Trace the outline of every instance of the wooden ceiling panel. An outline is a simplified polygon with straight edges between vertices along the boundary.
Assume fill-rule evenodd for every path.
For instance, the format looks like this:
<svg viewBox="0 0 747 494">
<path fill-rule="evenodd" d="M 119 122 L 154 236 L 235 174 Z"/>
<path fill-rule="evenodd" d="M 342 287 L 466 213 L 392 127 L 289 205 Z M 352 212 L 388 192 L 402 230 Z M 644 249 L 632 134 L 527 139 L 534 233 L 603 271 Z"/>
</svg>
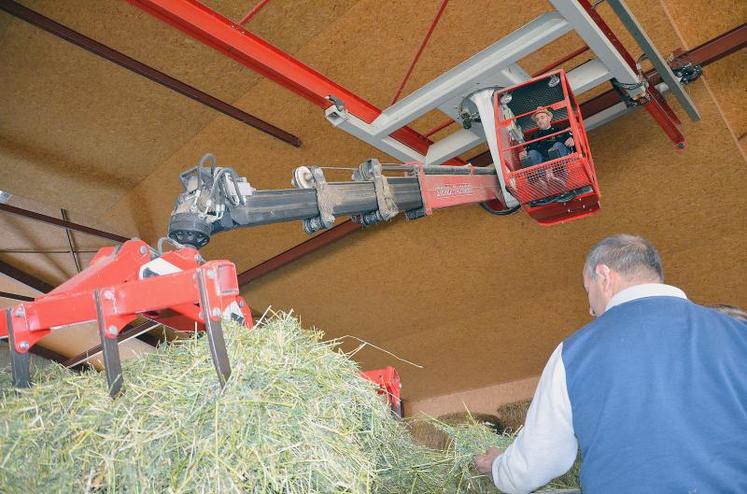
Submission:
<svg viewBox="0 0 747 494">
<path fill-rule="evenodd" d="M 217 116 L 216 112 L 19 20 L 8 21 L 10 15 L 1 13 L 6 29 L 0 54 L 0 66 L 5 67 L 0 76 L 0 103 L 4 117 L 0 122 L 0 159 L 18 172 L 6 180 L 5 189 L 21 195 L 80 211 L 110 207 Z M 262 79 L 243 67 L 122 1 L 109 0 L 97 2 L 35 2 L 29 6 L 49 17 L 230 103 Z M 295 15 L 314 15 L 317 20 L 307 29 L 286 29 L 274 36 L 292 50 L 303 44 L 344 8 L 344 3 L 339 7 L 313 10 L 311 4 Z M 246 125 L 237 124 L 243 133 L 259 133 Z M 258 117 L 272 120 L 274 112 Z"/>
<path fill-rule="evenodd" d="M 739 0 L 717 0 L 699 1 L 677 0 L 659 0 L 664 13 L 673 24 L 676 32 L 686 43 L 686 48 L 691 48 L 699 45 L 710 39 L 747 22 L 747 3 Z"/>
<path fill-rule="evenodd" d="M 359 0 L 337 0 L 331 1 L 305 0 L 295 0 L 291 2 L 285 1 L 276 1 L 268 2 L 244 25 L 249 31 L 288 53 L 294 54 L 310 40 L 321 32 L 326 30 L 358 3 Z M 259 4 L 259 1 L 249 0 L 210 0 L 202 3 L 207 6 L 219 12 L 226 17 L 237 22 L 246 14 Z"/>
<path fill-rule="evenodd" d="M 745 111 L 745 103 L 747 96 L 747 69 L 747 52 L 743 50 L 734 54 L 730 58 L 719 61 L 708 67 L 705 73 L 705 80 L 719 102 L 719 106 L 735 135 L 741 142 L 743 153 L 747 153 L 747 115 Z"/>
<path fill-rule="evenodd" d="M 30 297 L 35 297 L 42 293 L 4 274 L 0 274 L 0 291 L 2 291 L 14 294 Z M 8 308 L 18 303 L 16 300 L 2 297 L 0 297 L 0 310 Z"/>
<path fill-rule="evenodd" d="M 200 120 L 213 118 L 213 112 L 185 98 L 20 21 L 15 21 L 0 50 L 0 65 L 6 68 L 0 76 L 0 104 L 5 112 L 0 124 L 0 152 L 6 167 L 18 170 L 6 179 L 5 188 L 16 194 L 79 211 L 102 209 L 110 205 L 146 176 L 155 164 L 167 158 L 174 146 L 198 130 L 203 124 Z"/>
<path fill-rule="evenodd" d="M 728 0 L 716 0 L 712 2 L 690 2 L 679 0 L 660 0 L 666 9 L 666 13 L 677 26 L 676 32 L 681 39 L 684 48 L 692 48 L 701 44 L 710 39 L 747 22 L 747 2 Z M 747 52 L 742 50 L 707 67 L 704 72 L 704 76 L 733 132 L 736 139 L 741 141 L 742 154 L 747 154 L 747 114 L 744 110 L 745 106 L 747 82 Z"/>
</svg>

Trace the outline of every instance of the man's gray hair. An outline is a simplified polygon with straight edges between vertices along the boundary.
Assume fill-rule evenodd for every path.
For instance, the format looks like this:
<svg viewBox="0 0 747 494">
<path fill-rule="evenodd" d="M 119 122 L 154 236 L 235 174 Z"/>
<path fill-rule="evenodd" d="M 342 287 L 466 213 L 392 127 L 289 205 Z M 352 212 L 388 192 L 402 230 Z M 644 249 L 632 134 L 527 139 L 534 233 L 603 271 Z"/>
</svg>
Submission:
<svg viewBox="0 0 747 494">
<path fill-rule="evenodd" d="M 605 238 L 593 246 L 586 259 L 583 271 L 594 280 L 596 276 L 595 269 L 600 264 L 606 265 L 618 273 L 629 278 L 635 277 L 650 278 L 655 278 L 662 282 L 664 278 L 662 264 L 660 256 L 654 245 L 642 237 L 626 234 L 619 234 Z"/>
</svg>

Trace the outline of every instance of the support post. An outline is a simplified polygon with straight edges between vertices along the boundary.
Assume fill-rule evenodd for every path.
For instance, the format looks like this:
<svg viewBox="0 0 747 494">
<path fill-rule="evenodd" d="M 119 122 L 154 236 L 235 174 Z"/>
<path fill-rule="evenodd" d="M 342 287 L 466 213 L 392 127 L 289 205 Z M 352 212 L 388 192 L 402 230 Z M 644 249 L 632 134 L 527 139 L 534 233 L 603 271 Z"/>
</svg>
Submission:
<svg viewBox="0 0 747 494">
<path fill-rule="evenodd" d="M 608 0 L 608 3 L 652 63 L 663 80 L 693 121 L 695 122 L 700 120 L 700 115 L 693 101 L 682 87 L 679 80 L 674 74 L 666 61 L 658 51 L 653 43 L 634 16 L 623 0 Z"/>
<path fill-rule="evenodd" d="M 11 365 L 13 385 L 17 388 L 26 388 L 30 387 L 30 371 L 29 352 L 22 353 L 16 350 L 14 334 L 12 323 L 12 309 L 5 310 L 9 341 L 9 348 L 11 356 Z"/>
<path fill-rule="evenodd" d="M 95 289 L 94 294 L 99 334 L 101 342 L 102 351 L 109 393 L 113 399 L 120 394 L 123 382 L 122 377 L 121 362 L 117 338 L 118 328 L 114 325 L 107 327 L 107 322 L 102 307 L 100 289 Z"/>
<path fill-rule="evenodd" d="M 206 270 L 200 269 L 197 276 L 200 300 L 200 306 L 202 311 L 210 353 L 217 373 L 221 388 L 224 387 L 231 374 L 231 370 L 222 328 L 221 313 L 218 307 L 211 307 L 203 276 L 213 273 L 213 277 L 217 276 L 217 273 L 211 269 Z M 217 311 L 217 315 L 212 314 L 214 310 Z"/>
</svg>

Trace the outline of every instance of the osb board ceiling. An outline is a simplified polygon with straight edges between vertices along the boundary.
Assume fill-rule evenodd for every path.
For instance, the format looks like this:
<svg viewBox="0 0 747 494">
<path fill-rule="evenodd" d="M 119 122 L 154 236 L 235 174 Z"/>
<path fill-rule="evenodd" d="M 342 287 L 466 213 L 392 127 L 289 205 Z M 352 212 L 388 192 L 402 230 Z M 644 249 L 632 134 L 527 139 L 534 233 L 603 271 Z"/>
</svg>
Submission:
<svg viewBox="0 0 747 494">
<path fill-rule="evenodd" d="M 671 17 L 685 49 L 693 48 L 747 20 L 747 2 L 736 0 L 722 0 L 716 3 L 700 1 L 694 2 L 683 0 L 663 0 L 666 13 Z M 724 115 L 734 135 L 739 141 L 743 152 L 747 151 L 747 114 L 744 110 L 747 96 L 747 50 L 740 51 L 707 67 L 706 83 L 715 95 L 715 99 Z M 714 15 L 714 12 L 724 12 L 726 15 Z"/>
<path fill-rule="evenodd" d="M 109 208 L 216 117 L 215 111 L 19 20 L 15 20 L 5 29 L 0 52 L 0 85 L 3 89 L 0 99 L 3 117 L 0 121 L 0 145 L 3 161 L 18 171 L 4 186 L 22 196 L 48 201 L 71 209 Z M 260 80 L 258 76 L 202 44 L 186 37 L 140 10 L 120 0 L 85 1 L 49 1 L 25 2 L 28 7 L 123 53 L 228 102 L 234 101 Z M 315 10 L 315 22 L 307 23 L 304 29 L 289 29 L 283 32 L 282 46 L 292 54 L 344 8 Z M 278 23 L 257 18 L 260 31 L 268 31 Z M 241 2 L 220 2 L 223 8 L 240 9 Z M 271 113 L 259 117 L 272 119 Z"/>
<path fill-rule="evenodd" d="M 742 113 L 745 78 L 738 53 L 706 69 L 706 77 L 688 88 L 703 116 L 702 122 L 683 124 L 689 148 L 678 153 L 643 109 L 589 134 L 603 194 L 603 211 L 590 218 L 544 229 L 521 213 L 507 218 L 494 218 L 475 206 L 451 209 L 411 223 L 401 219 L 354 235 L 251 284 L 244 293 L 254 308 L 294 309 L 308 325 L 318 325 L 331 337 L 355 335 L 425 367 L 421 370 L 367 348 L 356 355 L 366 369 L 395 364 L 403 377 L 405 398 L 416 399 L 536 375 L 558 341 L 589 319 L 579 274 L 585 251 L 602 236 L 623 230 L 647 235 L 661 247 L 669 280 L 683 287 L 696 301 L 747 304 L 747 270 L 743 246 L 747 236 L 747 201 L 742 191 L 747 167 L 727 124 L 739 135 L 745 131 Z M 113 0 L 62 2 L 48 0 L 23 4 L 301 137 L 304 145 L 297 149 L 102 60 L 0 12 L 0 66 L 12 69 L 0 71 L 0 159 L 5 171 L 0 189 L 48 203 L 47 215 L 64 206 L 83 224 L 83 214 L 102 228 L 154 242 L 164 234 L 174 199 L 181 189 L 177 175 L 207 152 L 215 153 L 221 166 L 232 166 L 258 189 L 288 187 L 292 169 L 299 165 L 352 166 L 370 157 L 391 158 L 327 124 L 321 109 L 125 3 Z M 270 1 L 246 27 L 379 107 L 388 106 L 440 2 L 433 0 L 407 1 L 287 2 Z M 410 92 L 551 8 L 545 1 L 505 2 L 450 2 L 404 93 Z M 691 2 L 632 0 L 628 3 L 664 55 L 681 46 L 692 47 L 747 20 L 743 7 L 731 1 Z M 240 230 L 215 236 L 203 254 L 209 258 L 229 258 L 243 271 L 306 239 L 298 222 Z M 0 258 L 21 265 L 56 285 L 73 273 L 69 257 L 5 254 Z M 42 247 L 59 247 L 65 238 L 59 230 L 25 224 L 3 242 L 4 249 L 25 242 Z M 568 35 L 521 62 L 531 73 L 581 45 L 576 35 Z M 241 18 L 256 2 L 216 1 L 207 4 L 233 19 Z M 598 8 L 636 57 L 639 52 L 604 3 Z M 436 112 L 416 121 L 415 127 L 422 132 L 443 121 Z M 707 36 L 699 32 L 703 7 L 708 9 Z M 587 53 L 567 63 L 567 69 L 588 58 Z M 5 222 L 4 232 L 19 226 Z"/>
</svg>

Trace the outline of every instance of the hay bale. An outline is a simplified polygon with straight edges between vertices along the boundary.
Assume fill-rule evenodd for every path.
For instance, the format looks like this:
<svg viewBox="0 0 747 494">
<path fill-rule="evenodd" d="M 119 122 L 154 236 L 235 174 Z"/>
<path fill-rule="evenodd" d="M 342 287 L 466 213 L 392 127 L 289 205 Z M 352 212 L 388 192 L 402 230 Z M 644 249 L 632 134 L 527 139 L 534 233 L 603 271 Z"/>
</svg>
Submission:
<svg viewBox="0 0 747 494">
<path fill-rule="evenodd" d="M 224 390 L 220 389 L 205 341 L 197 338 L 177 342 L 123 364 L 126 386 L 124 394 L 112 402 L 107 393 L 103 376 L 94 372 L 74 374 L 55 366 L 34 377 L 36 385 L 27 390 L 12 390 L 9 375 L 0 372 L 0 485 L 6 493 L 53 492 L 193 492 L 310 493 L 492 492 L 491 483 L 472 468 L 472 456 L 492 445 L 504 446 L 508 443 L 480 425 L 449 427 L 455 441 L 446 451 L 434 451 L 415 444 L 402 422 L 394 419 L 371 383 L 360 377 L 357 365 L 335 349 L 335 343 L 321 341 L 322 333 L 303 330 L 294 318 L 281 314 L 252 331 L 227 323 L 223 326 L 234 372 Z"/>
<path fill-rule="evenodd" d="M 13 390 L 8 372 L 0 372 L 0 489 L 5 494 L 47 492 L 285 493 L 481 493 L 496 492 L 490 480 L 474 471 L 473 456 L 492 446 L 505 448 L 513 440 L 470 418 L 460 424 L 432 419 L 433 424 L 450 438 L 445 451 L 430 449 L 416 443 L 402 421 L 396 420 L 372 383 L 360 377 L 358 366 L 337 350 L 335 342 L 322 342 L 322 332 L 303 330 L 296 319 L 282 313 L 251 331 L 229 323 L 223 325 L 234 373 L 221 391 L 205 341 L 196 337 L 179 341 L 122 364 L 126 383 L 124 394 L 112 402 L 107 393 L 103 375 L 91 372 L 76 375 L 56 365 L 35 376 L 36 385 L 26 390 Z"/>
<path fill-rule="evenodd" d="M 447 450 L 452 442 L 452 437 L 442 428 L 437 426 L 438 422 L 449 425 L 472 424 L 480 424 L 485 426 L 492 431 L 496 433 L 502 433 L 502 428 L 498 419 L 495 415 L 475 413 L 468 412 L 458 412 L 440 416 L 436 419 L 411 419 L 407 421 L 407 427 L 416 443 L 431 449 L 442 450 Z"/>
<path fill-rule="evenodd" d="M 528 409 L 531 403 L 531 400 L 523 400 L 501 405 L 496 411 L 496 415 L 502 427 L 498 432 L 505 433 L 514 434 L 518 432 L 524 424 L 526 419 Z"/>
</svg>

